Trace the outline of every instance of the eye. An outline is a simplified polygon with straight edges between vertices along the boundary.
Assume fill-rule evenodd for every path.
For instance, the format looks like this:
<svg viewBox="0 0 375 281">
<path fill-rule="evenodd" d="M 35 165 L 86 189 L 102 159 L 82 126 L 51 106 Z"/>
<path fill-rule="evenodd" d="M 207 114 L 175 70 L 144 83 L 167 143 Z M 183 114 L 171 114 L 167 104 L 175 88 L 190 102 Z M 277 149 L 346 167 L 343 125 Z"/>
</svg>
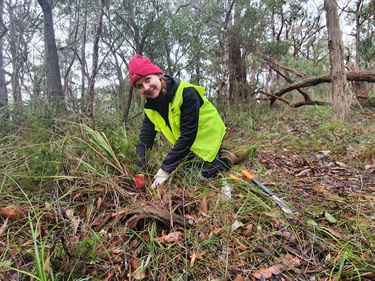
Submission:
<svg viewBox="0 0 375 281">
<path fill-rule="evenodd" d="M 136 85 L 136 87 L 139 91 L 140 90 L 143 88 L 143 85 L 144 84 L 140 83 Z"/>
</svg>

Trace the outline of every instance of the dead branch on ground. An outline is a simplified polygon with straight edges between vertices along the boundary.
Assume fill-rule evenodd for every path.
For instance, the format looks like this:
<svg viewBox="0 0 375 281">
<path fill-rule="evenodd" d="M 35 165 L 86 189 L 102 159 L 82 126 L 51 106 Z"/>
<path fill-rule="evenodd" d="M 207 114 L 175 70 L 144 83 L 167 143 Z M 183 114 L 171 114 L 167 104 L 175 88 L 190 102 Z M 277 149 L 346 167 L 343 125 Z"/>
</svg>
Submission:
<svg viewBox="0 0 375 281">
<path fill-rule="evenodd" d="M 332 79 L 330 74 L 326 74 L 318 76 L 313 77 L 309 77 L 304 73 L 298 70 L 284 65 L 278 61 L 258 51 L 255 53 L 263 58 L 274 71 L 275 71 L 289 83 L 288 85 L 281 89 L 273 93 L 269 93 L 262 90 L 257 90 L 257 92 L 270 97 L 270 105 L 274 104 L 277 99 L 287 104 L 291 107 L 300 107 L 306 105 L 331 105 L 331 102 L 320 101 L 316 101 L 312 100 L 310 96 L 307 92 L 302 89 L 303 88 L 314 86 L 324 83 L 330 83 Z M 348 81 L 364 82 L 375 83 L 375 71 L 363 70 L 357 70 L 353 71 L 347 71 L 346 74 Z M 292 91 L 296 90 L 304 97 L 304 101 L 292 104 L 289 100 L 282 97 L 283 95 Z M 295 82 L 290 78 L 288 72 L 290 72 L 304 79 Z M 283 70 L 287 71 L 286 74 Z"/>
</svg>

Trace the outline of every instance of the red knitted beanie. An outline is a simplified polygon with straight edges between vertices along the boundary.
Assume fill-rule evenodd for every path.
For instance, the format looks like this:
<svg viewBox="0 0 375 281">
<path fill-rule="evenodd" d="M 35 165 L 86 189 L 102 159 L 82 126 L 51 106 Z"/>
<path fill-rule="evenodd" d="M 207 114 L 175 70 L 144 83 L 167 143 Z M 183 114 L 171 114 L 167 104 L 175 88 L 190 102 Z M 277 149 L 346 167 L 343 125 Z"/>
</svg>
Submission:
<svg viewBox="0 0 375 281">
<path fill-rule="evenodd" d="M 138 54 L 136 54 L 129 62 L 129 70 L 128 75 L 133 86 L 134 86 L 136 81 L 145 76 L 152 74 L 161 74 L 163 73 L 161 69 L 157 66 L 152 63 L 149 58 L 145 58 Z"/>
</svg>

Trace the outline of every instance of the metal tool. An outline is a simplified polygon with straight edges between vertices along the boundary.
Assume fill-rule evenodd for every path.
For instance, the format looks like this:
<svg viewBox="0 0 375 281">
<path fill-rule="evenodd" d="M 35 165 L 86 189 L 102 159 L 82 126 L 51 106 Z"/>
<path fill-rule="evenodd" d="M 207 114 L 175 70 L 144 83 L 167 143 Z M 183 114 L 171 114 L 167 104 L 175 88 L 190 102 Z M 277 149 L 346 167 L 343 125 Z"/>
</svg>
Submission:
<svg viewBox="0 0 375 281">
<path fill-rule="evenodd" d="M 249 172 L 246 170 L 242 170 L 241 172 L 243 176 L 244 176 L 253 183 L 259 187 L 261 192 L 266 195 L 269 196 L 272 201 L 281 208 L 282 211 L 288 214 L 294 213 L 294 210 L 287 205 L 284 201 L 277 196 L 269 189 L 265 186 L 259 181 Z M 255 188 L 245 181 L 232 174 L 229 174 L 229 177 L 235 180 L 244 181 L 247 185 L 249 187 L 253 190 L 255 190 Z"/>
</svg>

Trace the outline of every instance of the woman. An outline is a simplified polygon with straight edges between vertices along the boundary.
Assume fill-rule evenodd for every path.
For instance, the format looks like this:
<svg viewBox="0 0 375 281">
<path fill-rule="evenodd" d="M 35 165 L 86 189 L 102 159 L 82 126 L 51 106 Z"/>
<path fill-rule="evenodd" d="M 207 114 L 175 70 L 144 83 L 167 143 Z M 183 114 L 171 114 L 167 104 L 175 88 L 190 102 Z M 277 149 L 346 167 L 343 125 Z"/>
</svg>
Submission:
<svg viewBox="0 0 375 281">
<path fill-rule="evenodd" d="M 156 134 L 160 130 L 173 146 L 166 156 L 154 178 L 152 189 L 160 186 L 179 165 L 184 160 L 189 159 L 195 155 L 206 161 L 202 173 L 203 177 L 210 178 L 222 171 L 227 170 L 238 160 L 237 156 L 225 149 L 220 149 L 225 134 L 226 128 L 217 110 L 204 96 L 204 88 L 178 79 L 178 78 L 163 74 L 162 70 L 148 59 L 136 54 L 129 62 L 129 77 L 132 84 L 137 90 L 147 98 L 144 108 L 145 113 L 139 136 L 139 142 L 137 146 L 137 154 L 141 160 L 137 165 L 142 171 L 145 167 L 147 151 L 152 148 Z"/>
</svg>

